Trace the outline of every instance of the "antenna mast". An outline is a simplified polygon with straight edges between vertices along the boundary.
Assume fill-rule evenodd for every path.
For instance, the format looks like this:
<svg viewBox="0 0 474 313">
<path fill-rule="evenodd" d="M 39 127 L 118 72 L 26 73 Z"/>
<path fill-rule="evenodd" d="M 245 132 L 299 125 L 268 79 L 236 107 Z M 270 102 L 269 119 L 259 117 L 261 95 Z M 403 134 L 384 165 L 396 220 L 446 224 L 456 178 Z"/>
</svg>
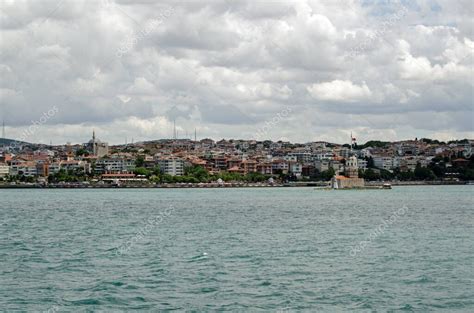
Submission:
<svg viewBox="0 0 474 313">
<path fill-rule="evenodd" d="M 176 131 L 176 121 L 174 118 L 173 123 L 173 138 L 175 141 L 177 136 Z"/>
</svg>

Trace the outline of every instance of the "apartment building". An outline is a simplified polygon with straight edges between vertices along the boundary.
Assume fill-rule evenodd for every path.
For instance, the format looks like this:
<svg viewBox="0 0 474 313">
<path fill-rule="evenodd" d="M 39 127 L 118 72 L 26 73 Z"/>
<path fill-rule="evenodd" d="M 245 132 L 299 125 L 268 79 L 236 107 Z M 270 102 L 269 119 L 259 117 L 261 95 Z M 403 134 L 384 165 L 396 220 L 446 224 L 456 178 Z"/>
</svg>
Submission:
<svg viewBox="0 0 474 313">
<path fill-rule="evenodd" d="M 36 162 L 32 161 L 14 160 L 12 160 L 11 163 L 10 170 L 10 174 L 13 176 L 23 176 L 30 177 L 37 176 L 38 174 L 37 168 L 36 166 Z"/>
<path fill-rule="evenodd" d="M 162 159 L 158 160 L 158 165 L 160 169 L 163 174 L 167 174 L 173 176 L 180 176 L 184 175 L 184 161 L 183 159 L 173 158 L 164 158 L 166 159 Z"/>
<path fill-rule="evenodd" d="M 389 170 L 393 169 L 394 167 L 393 162 L 393 158 L 389 156 L 374 156 L 373 158 L 374 162 L 374 166 L 380 169 Z"/>
<path fill-rule="evenodd" d="M 10 167 L 6 164 L 4 163 L 0 163 L 0 177 L 2 177 L 2 178 L 8 175 L 9 175 L 10 171 Z"/>
<path fill-rule="evenodd" d="M 99 174 L 110 173 L 120 173 L 133 171 L 135 167 L 135 162 L 133 159 L 111 158 L 107 158 L 105 159 L 100 159 L 96 161 L 95 168 L 95 172 Z"/>
</svg>

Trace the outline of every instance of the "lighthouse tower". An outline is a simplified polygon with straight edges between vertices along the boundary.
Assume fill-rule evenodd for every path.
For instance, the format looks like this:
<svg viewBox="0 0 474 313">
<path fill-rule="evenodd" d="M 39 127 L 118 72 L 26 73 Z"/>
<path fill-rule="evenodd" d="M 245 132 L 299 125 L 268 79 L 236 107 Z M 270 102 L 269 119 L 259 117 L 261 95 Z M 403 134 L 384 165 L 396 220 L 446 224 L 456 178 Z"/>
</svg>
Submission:
<svg viewBox="0 0 474 313">
<path fill-rule="evenodd" d="M 345 170 L 347 177 L 352 178 L 358 178 L 358 164 L 357 157 L 353 155 L 346 161 L 346 168 Z"/>
</svg>

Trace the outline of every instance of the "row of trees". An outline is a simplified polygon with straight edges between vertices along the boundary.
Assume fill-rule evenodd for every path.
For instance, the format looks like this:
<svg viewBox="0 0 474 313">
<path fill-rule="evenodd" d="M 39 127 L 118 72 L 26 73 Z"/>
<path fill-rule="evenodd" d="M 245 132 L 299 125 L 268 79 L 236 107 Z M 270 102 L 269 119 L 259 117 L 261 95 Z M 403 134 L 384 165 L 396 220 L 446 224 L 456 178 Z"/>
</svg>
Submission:
<svg viewBox="0 0 474 313">
<path fill-rule="evenodd" d="M 158 183 L 206 183 L 219 180 L 217 179 L 227 182 L 234 181 L 257 182 L 267 181 L 271 176 L 258 173 L 249 173 L 245 175 L 238 173 L 223 172 L 213 175 L 212 175 L 204 168 L 200 166 L 185 167 L 184 176 L 173 176 L 161 173 L 161 172 L 158 166 L 151 170 L 141 167 L 134 169 L 135 174 L 147 177 L 150 181 Z"/>
<path fill-rule="evenodd" d="M 423 167 L 418 163 L 414 171 L 401 172 L 399 168 L 395 168 L 392 172 L 385 170 L 376 168 L 373 164 L 373 160 L 369 159 L 368 162 L 368 169 L 364 171 L 359 170 L 359 176 L 367 180 L 376 180 L 380 179 L 389 180 L 396 179 L 404 181 L 415 180 L 434 180 L 443 179 L 451 177 L 459 178 L 461 180 L 474 180 L 474 155 L 467 159 L 467 164 L 458 165 L 451 160 L 457 156 L 452 158 L 434 157 L 427 167 Z"/>
</svg>

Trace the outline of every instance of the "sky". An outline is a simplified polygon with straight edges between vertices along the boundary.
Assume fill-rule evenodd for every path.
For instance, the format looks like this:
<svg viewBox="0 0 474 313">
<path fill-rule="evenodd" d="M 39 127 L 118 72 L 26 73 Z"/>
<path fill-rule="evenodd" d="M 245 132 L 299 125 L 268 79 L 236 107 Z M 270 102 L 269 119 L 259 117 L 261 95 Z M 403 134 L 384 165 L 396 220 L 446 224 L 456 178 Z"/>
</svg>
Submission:
<svg viewBox="0 0 474 313">
<path fill-rule="evenodd" d="M 198 139 L 267 139 L 297 142 L 324 141 L 347 143 L 351 132 L 360 143 L 371 139 L 392 141 L 425 137 L 443 140 L 474 138 L 473 61 L 474 2 L 467 0 L 422 0 L 410 1 L 328 0 L 274 1 L 252 0 L 191 1 L 119 0 L 0 0 L 0 119 L 5 121 L 6 137 L 31 142 L 60 144 L 88 142 L 94 128 L 97 137 L 112 144 L 172 137 L 175 123 L 178 138 L 193 138 L 196 129 Z"/>
</svg>

